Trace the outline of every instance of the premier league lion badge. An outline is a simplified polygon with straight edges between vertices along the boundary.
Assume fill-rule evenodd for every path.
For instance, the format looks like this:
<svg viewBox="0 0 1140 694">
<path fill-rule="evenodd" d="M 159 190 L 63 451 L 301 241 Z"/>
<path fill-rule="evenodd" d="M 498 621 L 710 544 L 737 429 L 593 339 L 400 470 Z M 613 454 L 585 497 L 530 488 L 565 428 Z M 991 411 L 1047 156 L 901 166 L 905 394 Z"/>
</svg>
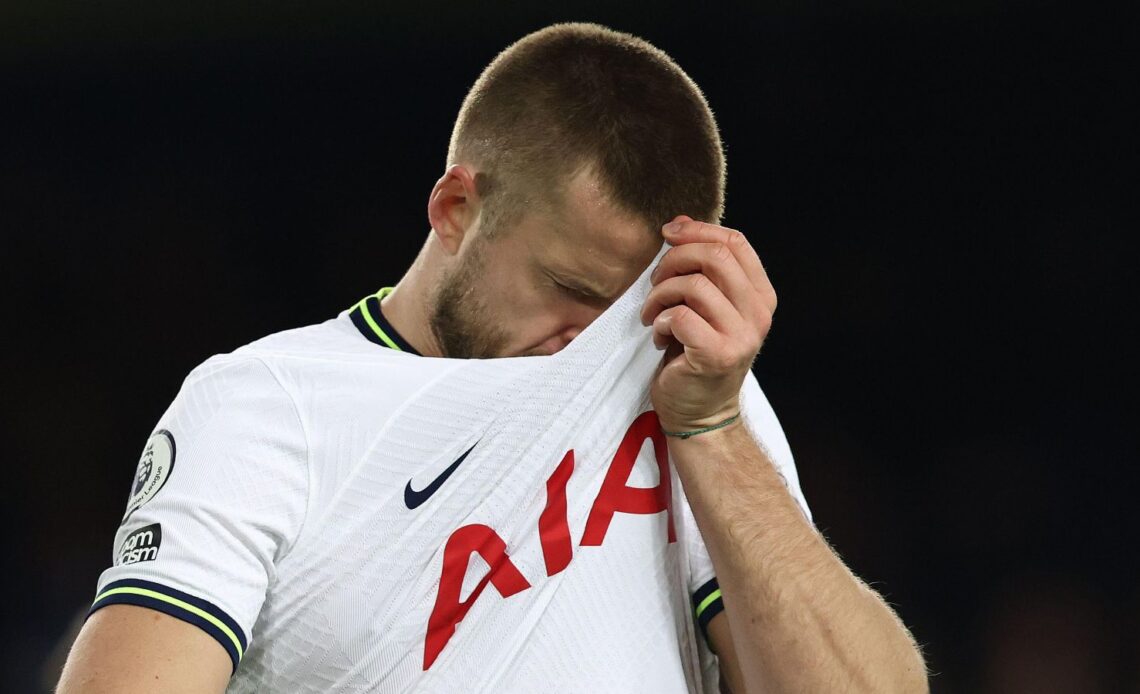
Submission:
<svg viewBox="0 0 1140 694">
<path fill-rule="evenodd" d="M 130 515 L 156 495 L 164 485 L 171 473 L 174 466 L 176 449 L 173 435 L 168 430 L 158 430 L 148 440 L 139 462 L 131 494 L 123 520 L 125 521 Z"/>
</svg>

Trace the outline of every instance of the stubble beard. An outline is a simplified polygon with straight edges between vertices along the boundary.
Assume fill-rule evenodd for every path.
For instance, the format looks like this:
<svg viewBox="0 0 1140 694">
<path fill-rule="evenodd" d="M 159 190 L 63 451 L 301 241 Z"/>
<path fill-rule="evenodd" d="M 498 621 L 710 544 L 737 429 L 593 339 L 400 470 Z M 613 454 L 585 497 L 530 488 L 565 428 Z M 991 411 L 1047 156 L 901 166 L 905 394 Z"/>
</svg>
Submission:
<svg viewBox="0 0 1140 694">
<path fill-rule="evenodd" d="M 435 291 L 430 321 L 432 331 L 445 357 L 466 359 L 479 358 L 491 358 L 502 356 L 508 335 L 494 324 L 486 305 L 478 294 L 477 283 L 484 266 L 484 241 L 476 239 L 476 244 L 451 272 L 444 275 Z"/>
</svg>

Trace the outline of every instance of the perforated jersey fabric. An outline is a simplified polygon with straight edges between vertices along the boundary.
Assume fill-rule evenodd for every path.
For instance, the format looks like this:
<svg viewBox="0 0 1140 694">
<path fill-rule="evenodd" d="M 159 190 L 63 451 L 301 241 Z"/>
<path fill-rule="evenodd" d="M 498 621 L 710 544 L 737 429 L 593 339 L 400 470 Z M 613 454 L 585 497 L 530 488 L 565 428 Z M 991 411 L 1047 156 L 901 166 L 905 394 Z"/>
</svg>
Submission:
<svg viewBox="0 0 1140 694">
<path fill-rule="evenodd" d="M 649 403 L 649 385 L 662 357 L 638 314 L 650 287 L 647 269 L 622 297 L 558 354 L 547 357 L 465 360 L 429 358 L 379 346 L 363 338 L 347 312 L 320 324 L 278 333 L 206 361 L 189 375 L 146 446 L 123 524 L 115 536 L 113 563 L 100 577 L 93 611 L 110 604 L 134 604 L 160 610 L 201 627 L 229 652 L 234 668 L 230 692 L 717 692 L 718 668 L 703 634 L 696 602 L 706 618 L 723 608 L 712 565 Z M 790 450 L 775 413 L 751 374 L 742 391 L 745 424 L 767 451 L 810 520 Z"/>
</svg>

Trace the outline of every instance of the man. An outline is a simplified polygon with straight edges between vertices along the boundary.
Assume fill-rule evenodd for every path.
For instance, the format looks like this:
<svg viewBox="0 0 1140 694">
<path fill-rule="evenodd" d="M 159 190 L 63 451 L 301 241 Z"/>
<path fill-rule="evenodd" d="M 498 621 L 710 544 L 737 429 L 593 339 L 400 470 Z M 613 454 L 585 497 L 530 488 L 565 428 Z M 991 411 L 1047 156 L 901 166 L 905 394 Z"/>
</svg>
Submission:
<svg viewBox="0 0 1140 694">
<path fill-rule="evenodd" d="M 456 121 L 445 171 L 428 198 L 431 234 L 405 277 L 330 321 L 266 338 L 195 368 L 147 444 L 116 542 L 115 565 L 102 576 L 96 600 L 63 673 L 59 691 L 378 691 L 548 688 L 560 691 L 700 690 L 687 637 L 697 624 L 706 653 L 716 653 L 722 687 L 734 692 L 835 691 L 915 692 L 927 689 L 923 660 L 908 632 L 877 594 L 852 575 L 811 526 L 781 431 L 749 370 L 770 325 L 777 299 L 759 258 L 741 233 L 721 226 L 725 161 L 713 116 L 698 88 L 664 53 L 635 37 L 592 24 L 566 23 L 530 34 L 503 51 L 472 87 Z M 516 435 L 454 441 L 464 424 L 437 418 L 422 404 L 478 391 L 455 416 L 479 419 L 478 404 L 524 378 L 494 384 L 479 374 L 534 375 L 587 342 L 575 339 L 609 309 L 629 311 L 630 287 L 656 259 L 638 314 L 659 350 L 649 392 L 653 410 L 636 417 L 623 440 L 627 467 L 588 489 L 594 504 L 579 503 L 588 484 L 575 469 L 575 453 L 589 458 L 589 442 L 558 460 L 489 460 L 483 449 L 516 441 L 521 414 L 506 418 Z M 505 488 L 545 477 L 535 541 L 499 530 L 526 505 Z M 671 570 L 691 566 L 692 612 L 677 611 Z M 652 489 L 627 483 L 656 460 L 660 476 Z M 685 492 L 674 501 L 664 449 Z M 584 525 L 568 522 L 567 505 L 590 511 Z M 585 586 L 595 592 L 586 599 L 566 586 Z M 555 408 L 537 399 L 519 408 Z M 418 469 L 421 457 L 444 462 Z"/>
</svg>

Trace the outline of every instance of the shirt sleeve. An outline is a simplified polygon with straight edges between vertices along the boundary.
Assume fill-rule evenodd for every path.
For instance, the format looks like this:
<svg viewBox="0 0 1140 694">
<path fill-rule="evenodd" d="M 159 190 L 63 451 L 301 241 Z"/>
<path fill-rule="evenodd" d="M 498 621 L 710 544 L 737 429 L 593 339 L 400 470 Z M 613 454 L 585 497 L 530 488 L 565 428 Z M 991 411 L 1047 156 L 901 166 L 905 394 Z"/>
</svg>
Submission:
<svg viewBox="0 0 1140 694">
<path fill-rule="evenodd" d="M 753 374 L 749 371 L 741 392 L 742 417 L 749 431 L 766 452 L 786 486 L 807 519 L 811 522 L 810 510 L 800 488 L 798 476 L 788 442 L 776 415 Z M 690 589 L 695 618 L 707 641 L 707 624 L 725 608 L 713 565 L 686 498 L 682 495 L 682 523 L 692 530 L 686 533 L 690 570 Z"/>
<path fill-rule="evenodd" d="M 209 359 L 191 373 L 145 445 L 131 488 L 124 519 L 114 538 L 112 566 L 102 573 L 90 614 L 111 604 L 128 604 L 152 608 L 200 627 L 227 650 L 235 670 L 248 646 L 252 630 L 279 562 L 299 533 L 306 509 L 308 489 L 308 452 L 304 429 L 294 402 L 265 364 L 255 358 L 224 355 Z"/>
</svg>

